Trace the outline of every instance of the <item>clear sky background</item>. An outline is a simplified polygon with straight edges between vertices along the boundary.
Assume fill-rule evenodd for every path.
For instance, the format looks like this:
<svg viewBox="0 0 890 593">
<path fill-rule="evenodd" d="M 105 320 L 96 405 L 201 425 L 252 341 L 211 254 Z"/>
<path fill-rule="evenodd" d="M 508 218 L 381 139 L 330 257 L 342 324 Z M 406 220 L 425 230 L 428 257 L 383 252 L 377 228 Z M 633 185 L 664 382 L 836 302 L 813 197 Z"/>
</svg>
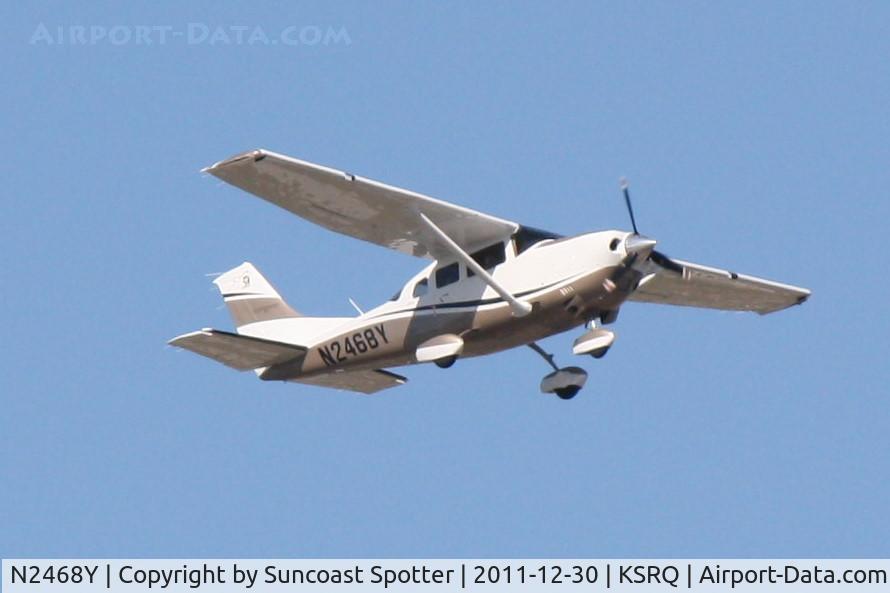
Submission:
<svg viewBox="0 0 890 593">
<path fill-rule="evenodd" d="M 886 3 L 741 2 L 487 3 L 235 3 L 195 2 L 134 7 L 127 4 L 5 3 L 2 15 L 2 155 L 3 351 L 0 374 L 0 556 L 510 557 L 515 556 L 783 557 L 890 556 L 890 396 L 887 252 L 890 174 L 890 9 Z M 619 340 L 602 361 L 571 356 L 572 332 L 543 342 L 563 364 L 582 364 L 590 373 L 589 385 L 570 403 L 538 392 L 547 365 L 527 348 L 460 362 L 450 369 L 407 367 L 408 385 L 370 397 L 289 384 L 268 384 L 165 344 L 170 337 L 205 326 L 232 328 L 208 274 L 252 260 L 296 308 L 312 315 L 350 315 L 348 296 L 367 307 L 386 299 L 426 262 L 328 232 L 199 172 L 202 166 L 255 147 L 269 148 L 564 234 L 630 226 L 618 189 L 619 176 L 630 177 L 639 226 L 672 256 L 809 287 L 815 293 L 807 305 L 767 316 L 628 304 L 615 325 Z M 272 39 L 288 26 L 346 30 L 349 41 L 266 46 L 169 38 L 165 45 L 29 43 L 42 22 L 53 35 L 59 26 L 260 27 Z"/>
</svg>

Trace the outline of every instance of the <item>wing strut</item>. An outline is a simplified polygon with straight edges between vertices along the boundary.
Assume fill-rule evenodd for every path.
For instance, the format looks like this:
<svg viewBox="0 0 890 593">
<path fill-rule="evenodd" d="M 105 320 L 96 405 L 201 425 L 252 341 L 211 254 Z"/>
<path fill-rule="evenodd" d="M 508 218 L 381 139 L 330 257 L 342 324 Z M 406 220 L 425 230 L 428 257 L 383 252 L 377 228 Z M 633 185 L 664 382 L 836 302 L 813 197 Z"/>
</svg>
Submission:
<svg viewBox="0 0 890 593">
<path fill-rule="evenodd" d="M 512 314 L 516 317 L 522 317 L 529 314 L 532 310 L 531 304 L 518 300 L 499 283 L 467 253 L 423 213 L 418 213 L 421 220 L 445 245 L 456 257 L 462 261 L 477 275 L 502 297 L 505 301 L 509 303 Z"/>
</svg>

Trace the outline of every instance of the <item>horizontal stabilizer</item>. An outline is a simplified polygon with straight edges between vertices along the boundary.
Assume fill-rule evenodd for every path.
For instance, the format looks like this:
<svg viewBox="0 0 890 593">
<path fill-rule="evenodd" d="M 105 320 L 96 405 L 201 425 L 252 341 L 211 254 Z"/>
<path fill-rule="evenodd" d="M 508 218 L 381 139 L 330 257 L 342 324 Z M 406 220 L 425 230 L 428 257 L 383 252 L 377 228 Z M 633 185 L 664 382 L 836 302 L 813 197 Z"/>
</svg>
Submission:
<svg viewBox="0 0 890 593">
<path fill-rule="evenodd" d="M 294 360 L 305 355 L 307 349 L 300 346 L 241 335 L 214 329 L 203 329 L 198 331 L 182 335 L 171 340 L 169 344 L 186 349 L 219 362 L 232 368 L 243 371 L 276 365 Z"/>
<path fill-rule="evenodd" d="M 401 385 L 407 383 L 407 378 L 385 370 L 380 369 L 376 370 L 342 371 L 308 378 L 298 378 L 293 381 L 305 384 L 351 391 L 367 394 L 371 394 L 381 390 Z"/>
</svg>

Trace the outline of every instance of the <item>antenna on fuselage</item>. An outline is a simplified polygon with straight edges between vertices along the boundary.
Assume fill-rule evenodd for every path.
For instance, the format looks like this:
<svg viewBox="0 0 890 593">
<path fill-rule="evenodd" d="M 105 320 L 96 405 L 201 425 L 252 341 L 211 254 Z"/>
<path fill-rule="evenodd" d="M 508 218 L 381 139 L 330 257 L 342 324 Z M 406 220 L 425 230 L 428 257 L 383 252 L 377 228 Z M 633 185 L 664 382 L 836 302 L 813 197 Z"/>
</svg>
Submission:
<svg viewBox="0 0 890 593">
<path fill-rule="evenodd" d="M 359 314 L 359 315 L 363 315 L 365 313 L 364 312 L 358 305 L 350 296 L 348 299 L 349 302 L 352 306 Z"/>
</svg>

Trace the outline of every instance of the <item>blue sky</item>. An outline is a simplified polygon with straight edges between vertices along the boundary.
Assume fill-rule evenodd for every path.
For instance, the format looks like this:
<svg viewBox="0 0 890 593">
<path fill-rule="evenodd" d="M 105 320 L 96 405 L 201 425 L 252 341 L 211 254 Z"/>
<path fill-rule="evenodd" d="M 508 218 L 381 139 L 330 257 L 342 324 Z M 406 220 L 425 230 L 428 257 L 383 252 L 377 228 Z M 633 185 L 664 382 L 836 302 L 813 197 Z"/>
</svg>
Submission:
<svg viewBox="0 0 890 593">
<path fill-rule="evenodd" d="M 521 3 L 273 3 L 244 5 L 196 2 L 136 7 L 126 4 L 17 3 L 3 6 L 3 151 L 4 355 L 0 360 L 0 556 L 538 557 L 853 557 L 890 555 L 890 430 L 886 248 L 890 151 L 890 10 L 885 3 L 566 2 L 547 7 Z M 425 262 L 326 232 L 198 172 L 204 165 L 258 146 L 350 171 L 528 224 L 568 234 L 629 225 L 617 186 L 620 175 L 630 177 L 639 226 L 669 255 L 809 287 L 815 294 L 807 305 L 766 317 L 632 304 L 621 310 L 616 345 L 604 360 L 572 359 L 573 332 L 544 342 L 562 364 L 581 364 L 591 373 L 588 387 L 570 403 L 537 392 L 547 366 L 526 348 L 460 362 L 449 370 L 412 366 L 407 385 L 371 398 L 288 384 L 267 384 L 165 345 L 172 336 L 205 326 L 232 327 L 206 274 L 252 260 L 296 308 L 313 315 L 350 315 L 349 296 L 367 307 L 386 298 Z M 337 42 L 257 45 L 174 39 L 165 44 L 48 44 L 37 29 L 149 25 L 187 32 L 190 23 L 208 27 L 248 26 L 278 40 L 282 31 L 347 31 Z"/>
</svg>

